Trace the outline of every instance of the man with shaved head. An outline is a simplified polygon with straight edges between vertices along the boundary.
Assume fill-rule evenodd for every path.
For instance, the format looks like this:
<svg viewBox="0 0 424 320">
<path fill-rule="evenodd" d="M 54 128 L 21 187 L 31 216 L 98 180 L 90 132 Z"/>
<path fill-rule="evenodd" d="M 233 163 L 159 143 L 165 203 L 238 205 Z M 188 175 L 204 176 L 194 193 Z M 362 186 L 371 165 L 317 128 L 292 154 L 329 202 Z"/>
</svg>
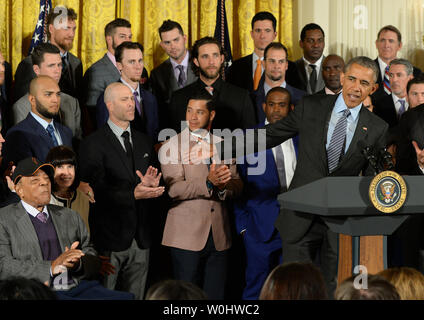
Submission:
<svg viewBox="0 0 424 320">
<path fill-rule="evenodd" d="M 67 127 L 55 121 L 54 118 L 59 112 L 60 100 L 60 90 L 56 80 L 48 76 L 40 76 L 31 80 L 28 98 L 31 105 L 31 111 L 24 120 L 12 127 L 7 134 L 3 152 L 4 156 L 2 163 L 2 172 L 12 161 L 15 165 L 21 160 L 28 157 L 35 157 L 41 161 L 45 161 L 48 151 L 55 146 L 61 145 L 72 146 L 72 131 Z"/>
<path fill-rule="evenodd" d="M 340 93 L 342 89 L 342 85 L 340 79 L 340 75 L 343 71 L 344 67 L 344 62 L 343 58 L 335 54 L 329 54 L 324 60 L 322 64 L 322 74 L 325 86 L 322 90 L 317 92 L 319 94 L 323 94 L 332 95 Z"/>
<path fill-rule="evenodd" d="M 151 244 L 149 218 L 155 212 L 150 210 L 151 203 L 149 199 L 159 197 L 164 191 L 164 187 L 159 187 L 160 174 L 152 165 L 157 161 L 151 138 L 146 135 L 135 130 L 129 124 L 134 119 L 135 107 L 134 95 L 126 84 L 116 82 L 109 85 L 106 89 L 104 95 L 104 100 L 109 116 L 106 124 L 82 141 L 80 149 L 80 166 L 81 180 L 90 183 L 96 195 L 96 201 L 90 209 L 90 231 L 94 245 L 100 254 L 109 257 L 111 262 L 116 268 L 116 274 L 105 277 L 104 284 L 109 289 L 117 289 L 133 293 L 138 300 L 143 298 L 149 262 L 149 248 Z"/>
</svg>

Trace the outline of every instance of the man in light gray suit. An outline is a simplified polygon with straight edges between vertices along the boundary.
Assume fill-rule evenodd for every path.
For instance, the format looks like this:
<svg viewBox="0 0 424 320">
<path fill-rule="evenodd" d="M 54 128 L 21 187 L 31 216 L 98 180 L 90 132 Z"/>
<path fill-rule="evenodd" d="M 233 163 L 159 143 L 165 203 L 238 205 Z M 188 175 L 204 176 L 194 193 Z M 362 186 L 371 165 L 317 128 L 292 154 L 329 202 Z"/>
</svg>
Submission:
<svg viewBox="0 0 424 320">
<path fill-rule="evenodd" d="M 101 286 L 99 282 L 85 280 L 97 275 L 103 265 L 108 267 L 101 269 L 109 274 L 113 271 L 113 267 L 108 263 L 102 263 L 90 243 L 88 231 L 78 213 L 65 207 L 50 205 L 51 189 L 51 184 L 54 174 L 54 167 L 49 164 L 43 164 L 35 158 L 27 158 L 19 162 L 12 176 L 17 194 L 21 199 L 19 203 L 10 205 L 0 210 L 0 281 L 15 276 L 30 278 L 34 278 L 53 288 L 61 299 L 125 299 L 132 298 L 132 294 L 110 291 Z"/>
<path fill-rule="evenodd" d="M 321 65 L 324 58 L 323 52 L 325 45 L 325 37 L 323 29 L 318 25 L 314 23 L 311 23 L 304 26 L 301 32 L 299 44 L 303 51 L 303 57 L 296 61 L 295 62 L 301 82 L 301 87 L 298 88 L 305 91 L 309 94 L 313 94 L 323 89 L 325 85 L 322 75 L 322 70 Z"/>
<path fill-rule="evenodd" d="M 189 58 L 189 53 L 186 47 L 187 43 L 187 37 L 184 33 L 181 25 L 177 22 L 170 20 L 165 20 L 158 30 L 161 41 L 160 44 L 162 48 L 167 54 L 170 57 L 157 67 L 152 70 L 150 79 L 152 92 L 158 100 L 159 114 L 159 129 L 168 128 L 170 124 L 168 119 L 169 113 L 168 109 L 171 98 L 173 92 L 194 82 L 197 78 L 190 67 Z"/>
<path fill-rule="evenodd" d="M 51 77 L 59 84 L 62 68 L 62 63 L 59 49 L 55 46 L 49 43 L 42 43 L 36 47 L 31 55 L 31 59 L 33 64 L 33 71 L 37 76 L 44 75 Z M 72 130 L 73 138 L 82 139 L 81 120 L 81 113 L 78 100 L 75 98 L 61 91 L 60 98 L 60 107 L 58 117 L 58 121 Z M 31 109 L 31 105 L 29 99 L 28 100 L 29 94 L 28 92 L 13 105 L 13 124 L 16 124 L 26 118 Z"/>
</svg>

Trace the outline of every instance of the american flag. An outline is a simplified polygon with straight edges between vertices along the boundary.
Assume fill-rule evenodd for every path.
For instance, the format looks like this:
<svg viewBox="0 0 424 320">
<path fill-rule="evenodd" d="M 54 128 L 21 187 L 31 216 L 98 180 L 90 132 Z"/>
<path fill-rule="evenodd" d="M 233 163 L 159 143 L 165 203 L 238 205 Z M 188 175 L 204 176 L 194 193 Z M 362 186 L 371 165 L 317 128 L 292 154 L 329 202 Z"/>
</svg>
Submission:
<svg viewBox="0 0 424 320">
<path fill-rule="evenodd" d="M 45 42 L 47 42 L 47 17 L 51 9 L 52 5 L 51 0 L 40 0 L 40 7 L 38 20 L 32 37 L 31 44 L 29 50 L 29 54 L 31 54 L 32 53 L 34 48 L 39 44 Z"/>
<path fill-rule="evenodd" d="M 221 44 L 224 49 L 225 53 L 224 72 L 228 69 L 232 62 L 231 46 L 229 36 L 228 26 L 226 16 L 225 4 L 225 0 L 218 0 L 217 4 L 216 25 L 214 34 L 214 38 L 218 40 Z"/>
</svg>

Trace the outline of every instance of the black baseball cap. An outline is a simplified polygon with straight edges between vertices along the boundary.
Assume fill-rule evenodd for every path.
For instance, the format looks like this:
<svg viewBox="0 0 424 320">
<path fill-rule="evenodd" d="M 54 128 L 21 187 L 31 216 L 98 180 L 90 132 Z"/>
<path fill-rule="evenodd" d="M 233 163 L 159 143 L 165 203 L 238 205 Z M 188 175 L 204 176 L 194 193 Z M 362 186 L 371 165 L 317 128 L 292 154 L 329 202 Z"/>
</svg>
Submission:
<svg viewBox="0 0 424 320">
<path fill-rule="evenodd" d="M 15 169 L 13 174 L 12 179 L 15 184 L 19 182 L 20 178 L 24 177 L 28 177 L 32 176 L 36 174 L 39 169 L 43 170 L 49 177 L 51 181 L 53 181 L 55 168 L 54 166 L 48 163 L 44 163 L 40 161 L 34 157 L 30 157 L 20 161 Z"/>
</svg>

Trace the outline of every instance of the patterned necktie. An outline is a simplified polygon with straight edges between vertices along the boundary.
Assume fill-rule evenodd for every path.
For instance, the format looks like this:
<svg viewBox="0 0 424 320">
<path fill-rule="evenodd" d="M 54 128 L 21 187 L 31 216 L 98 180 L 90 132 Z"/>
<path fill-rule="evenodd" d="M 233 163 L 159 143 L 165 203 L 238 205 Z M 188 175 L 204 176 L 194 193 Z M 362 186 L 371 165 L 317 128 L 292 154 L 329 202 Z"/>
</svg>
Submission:
<svg viewBox="0 0 424 320">
<path fill-rule="evenodd" d="M 46 223 L 48 218 L 46 213 L 44 212 L 39 212 L 36 216 L 36 218 L 42 222 L 42 223 Z"/>
<path fill-rule="evenodd" d="M 339 162 L 342 152 L 342 148 L 345 143 L 347 124 L 347 117 L 351 114 L 349 109 L 345 109 L 342 115 L 337 122 L 332 135 L 329 146 L 327 150 L 328 166 L 330 174 L 336 168 Z"/>
<path fill-rule="evenodd" d="M 135 106 L 137 110 L 139 115 L 142 117 L 141 107 L 140 103 L 138 99 L 139 94 L 137 90 L 136 89 L 133 93 L 134 96 Z"/>
<path fill-rule="evenodd" d="M 54 132 L 55 131 L 52 125 L 53 124 L 48 124 L 47 129 L 47 131 L 53 142 L 54 147 L 59 145 Z"/>
<path fill-rule="evenodd" d="M 179 71 L 178 81 L 178 85 L 181 89 L 182 88 L 185 86 L 186 82 L 186 75 L 184 71 L 184 67 L 181 65 L 177 65 L 177 67 L 176 67 Z"/>
<path fill-rule="evenodd" d="M 317 76 L 316 65 L 311 64 L 308 66 L 312 69 L 311 70 L 309 81 L 310 86 L 312 94 L 313 93 L 315 93 L 317 80 Z"/>
<path fill-rule="evenodd" d="M 388 65 L 385 69 L 385 73 L 383 83 L 384 90 L 389 96 L 391 93 L 391 89 L 389 79 L 389 67 Z"/>
<path fill-rule="evenodd" d="M 398 117 L 400 118 L 405 111 L 405 101 L 404 99 L 400 99 L 398 100 L 401 105 L 398 112 Z"/>
<path fill-rule="evenodd" d="M 285 170 L 284 159 L 284 155 L 281 144 L 275 148 L 276 154 L 276 164 L 279 177 L 280 185 L 280 193 L 287 191 L 287 184 Z"/>
<path fill-rule="evenodd" d="M 261 59 L 257 59 L 257 64 L 254 75 L 253 82 L 253 90 L 256 90 L 260 81 L 262 73 L 262 66 Z"/>
</svg>

